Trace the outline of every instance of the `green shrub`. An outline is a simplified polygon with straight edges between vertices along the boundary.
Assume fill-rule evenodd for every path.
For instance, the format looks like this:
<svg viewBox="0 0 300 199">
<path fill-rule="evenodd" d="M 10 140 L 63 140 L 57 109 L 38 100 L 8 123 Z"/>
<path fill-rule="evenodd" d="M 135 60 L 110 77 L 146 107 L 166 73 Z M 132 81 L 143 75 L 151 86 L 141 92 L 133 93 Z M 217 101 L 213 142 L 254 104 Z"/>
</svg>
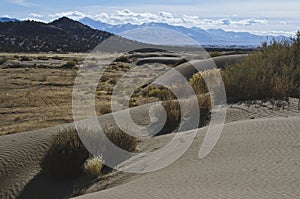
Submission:
<svg viewBox="0 0 300 199">
<path fill-rule="evenodd" d="M 262 52 L 252 55 L 250 55 L 242 61 L 233 65 L 227 66 L 221 72 L 225 87 L 227 97 L 230 102 L 254 100 L 267 99 L 273 98 L 278 99 L 285 99 L 288 97 L 299 97 L 300 93 L 300 33 L 298 33 L 295 39 L 285 40 L 279 42 L 274 40 L 269 46 L 266 42 L 262 46 Z M 209 71 L 196 74 L 191 78 L 190 82 L 196 93 L 199 94 L 207 93 L 208 91 L 207 87 L 203 79 L 204 75 L 210 79 L 210 82 L 215 82 L 213 85 L 217 88 L 220 84 L 215 77 L 214 72 Z"/>
<path fill-rule="evenodd" d="M 289 97 L 298 97 L 300 93 L 299 91 L 300 83 L 300 35 L 299 33 L 296 40 L 287 40 L 279 42 L 275 41 L 270 45 L 263 44 L 263 50 L 261 54 L 253 55 L 250 56 L 243 61 L 232 66 L 228 66 L 222 73 L 226 89 L 226 92 L 229 99 L 234 101 L 239 100 L 248 100 L 272 98 L 282 99 Z"/>
</svg>

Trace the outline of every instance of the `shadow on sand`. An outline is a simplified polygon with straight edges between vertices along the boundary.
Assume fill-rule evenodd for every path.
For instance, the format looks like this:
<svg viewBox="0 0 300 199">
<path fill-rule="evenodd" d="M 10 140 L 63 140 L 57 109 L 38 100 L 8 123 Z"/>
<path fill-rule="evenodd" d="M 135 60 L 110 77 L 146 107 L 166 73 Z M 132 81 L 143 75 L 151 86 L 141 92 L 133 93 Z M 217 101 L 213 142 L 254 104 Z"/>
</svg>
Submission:
<svg viewBox="0 0 300 199">
<path fill-rule="evenodd" d="M 85 178 L 79 178 L 71 180 L 60 180 L 52 179 L 42 173 L 38 173 L 25 187 L 18 197 L 18 199 L 42 199 L 40 198 L 47 199 L 60 199 L 70 197 L 76 195 L 78 195 L 83 188 L 89 186 L 89 180 Z"/>
</svg>

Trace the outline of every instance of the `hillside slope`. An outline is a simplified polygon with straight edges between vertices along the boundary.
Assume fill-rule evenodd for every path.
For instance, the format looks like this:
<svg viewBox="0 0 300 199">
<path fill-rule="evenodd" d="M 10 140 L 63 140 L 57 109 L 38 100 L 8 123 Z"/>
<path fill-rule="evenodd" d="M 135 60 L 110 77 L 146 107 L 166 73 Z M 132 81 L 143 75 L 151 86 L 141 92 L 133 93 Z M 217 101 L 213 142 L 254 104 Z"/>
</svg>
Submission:
<svg viewBox="0 0 300 199">
<path fill-rule="evenodd" d="M 65 17 L 63 17 L 48 24 L 44 23 L 31 21 L 13 22 L 0 23 L 0 51 L 3 52 L 86 52 L 95 48 L 98 44 L 113 35 L 112 34 L 104 31 L 95 30 L 78 22 Z"/>
</svg>

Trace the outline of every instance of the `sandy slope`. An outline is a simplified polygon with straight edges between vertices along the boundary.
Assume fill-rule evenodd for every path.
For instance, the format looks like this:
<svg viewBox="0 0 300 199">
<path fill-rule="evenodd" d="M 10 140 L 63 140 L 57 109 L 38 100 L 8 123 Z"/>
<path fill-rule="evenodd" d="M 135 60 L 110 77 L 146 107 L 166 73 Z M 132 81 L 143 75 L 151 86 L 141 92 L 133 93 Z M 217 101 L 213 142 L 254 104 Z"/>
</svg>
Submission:
<svg viewBox="0 0 300 199">
<path fill-rule="evenodd" d="M 85 195 L 79 198 L 175 198 L 288 198 L 300 198 L 300 176 L 299 172 L 300 164 L 300 136 L 299 132 L 300 126 L 300 117 L 277 118 L 250 120 L 229 123 L 225 125 L 222 136 L 214 150 L 205 158 L 201 160 L 198 159 L 198 153 L 206 131 L 206 128 L 200 130 L 196 139 L 192 146 L 182 157 L 169 167 L 163 169 L 153 173 L 146 174 L 135 180 L 126 184 L 102 191 Z"/>
<path fill-rule="evenodd" d="M 203 160 L 198 160 L 197 156 L 206 129 L 201 129 L 194 144 L 182 158 L 169 167 L 154 173 L 138 176 L 138 180 L 95 194 L 89 195 L 85 197 L 100 196 L 107 194 L 116 197 L 139 198 L 148 193 L 148 198 L 153 198 L 157 195 L 163 198 L 184 198 L 190 196 L 195 197 L 200 195 L 214 197 L 219 193 L 223 196 L 232 197 L 242 196 L 251 198 L 260 193 L 259 197 L 282 196 L 288 196 L 295 197 L 300 178 L 299 169 L 300 136 L 298 132 L 300 128 L 299 119 L 299 111 L 295 110 L 296 100 L 292 105 L 290 110 L 274 110 L 266 106 L 231 105 L 227 111 L 227 123 L 221 138 L 213 152 Z M 69 183 L 68 191 L 63 189 L 64 184 L 46 181 L 39 176 L 39 162 L 49 146 L 50 137 L 55 135 L 58 129 L 69 125 L 50 128 L 36 131 L 0 136 L 0 198 L 14 198 L 18 197 L 25 198 L 40 198 L 47 190 L 47 198 L 60 197 L 55 193 L 62 190 L 68 193 L 72 191 Z M 166 144 L 174 135 L 165 135 L 144 141 L 140 146 L 141 150 L 153 150 Z M 146 124 L 149 120 L 147 106 L 132 108 L 132 117 L 138 124 Z M 101 117 L 100 121 L 108 125 L 113 125 L 112 116 L 109 114 Z M 130 181 L 126 177 L 114 176 L 119 182 L 112 181 L 112 186 Z M 96 184 L 86 192 L 98 191 Z M 266 119 L 250 120 L 248 118 L 266 118 Z M 232 121 L 243 120 L 238 122 Z"/>
<path fill-rule="evenodd" d="M 39 169 L 39 161 L 47 149 L 52 130 L 50 129 L 46 129 L 44 130 L 15 134 L 4 136 L 0 136 L 0 198 L 13 198 L 19 195 L 21 191 L 30 180 L 38 173 Z"/>
<path fill-rule="evenodd" d="M 201 128 L 192 146 L 180 159 L 170 166 L 156 172 L 138 176 L 138 179 L 131 181 L 120 179 L 117 184 L 124 184 L 103 191 L 83 196 L 89 198 L 204 198 L 295 198 L 300 197 L 300 193 L 297 189 L 300 185 L 299 163 L 300 141 L 299 131 L 300 127 L 300 115 L 294 102 L 290 110 L 275 110 L 267 104 L 258 107 L 242 104 L 229 107 L 226 120 L 228 122 L 225 126 L 222 136 L 213 152 L 203 160 L 196 159 L 206 130 Z M 56 134 L 59 128 L 63 128 L 69 125 L 10 135 L 0 136 L 0 198 L 52 198 L 59 195 L 64 185 L 40 179 L 39 172 L 40 172 L 39 163 L 48 148 L 51 137 Z M 141 150 L 152 150 L 165 144 L 173 135 L 158 137 L 144 141 L 141 145 Z M 148 110 L 146 106 L 133 108 L 133 117 L 139 124 L 146 124 L 149 120 Z M 178 68 L 188 78 L 195 70 L 192 66 L 188 65 Z M 99 118 L 107 125 L 114 125 L 110 114 Z M 212 61 L 201 61 L 198 66 L 205 66 Z M 97 185 L 90 187 L 89 192 L 97 190 Z M 224 58 L 218 58 L 220 63 L 224 63 Z M 72 187 L 68 187 L 68 191 L 72 191 Z"/>
<path fill-rule="evenodd" d="M 58 182 L 51 182 L 40 177 L 39 174 L 40 170 L 39 163 L 42 158 L 49 147 L 50 140 L 59 130 L 72 126 L 72 123 L 44 129 L 21 133 L 8 135 L 0 136 L 0 198 L 13 198 L 18 197 L 24 188 L 26 188 L 26 185 L 31 184 L 26 192 L 24 198 L 28 198 L 30 194 L 29 191 L 33 191 L 31 194 L 40 196 L 40 193 L 35 193 L 33 192 L 46 191 L 51 191 L 44 198 L 50 198 L 57 197 L 61 194 L 54 193 L 57 191 L 63 191 L 58 187 L 51 188 Z M 136 118 L 135 121 L 141 124 L 147 124 L 149 119 L 147 109 L 148 105 L 138 108 L 133 108 L 132 111 L 133 118 Z M 99 121 L 107 126 L 114 125 L 112 117 L 112 114 L 100 116 Z M 68 193 L 74 190 L 64 190 Z M 45 186 L 39 186 L 39 184 L 44 184 Z M 33 186 L 37 186 L 37 188 L 31 187 Z M 46 182 L 49 186 L 47 188 Z M 24 194 L 22 193 L 22 199 Z M 39 196 L 34 198 L 40 198 Z"/>
</svg>

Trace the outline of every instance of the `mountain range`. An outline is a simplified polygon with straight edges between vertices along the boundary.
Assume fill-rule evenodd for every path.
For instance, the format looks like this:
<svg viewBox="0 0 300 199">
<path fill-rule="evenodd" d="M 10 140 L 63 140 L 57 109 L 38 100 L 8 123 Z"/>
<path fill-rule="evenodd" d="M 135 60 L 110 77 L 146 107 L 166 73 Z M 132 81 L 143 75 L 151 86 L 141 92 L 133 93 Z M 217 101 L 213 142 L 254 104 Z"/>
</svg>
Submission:
<svg viewBox="0 0 300 199">
<path fill-rule="evenodd" d="M 0 18 L 0 22 L 14 22 L 21 21 L 15 18 L 1 17 Z"/>
<path fill-rule="evenodd" d="M 274 39 L 280 40 L 286 37 L 280 36 L 275 37 L 270 35 L 266 36 L 257 35 L 246 32 L 241 32 L 225 31 L 221 29 L 211 29 L 205 30 L 200 28 L 194 27 L 189 28 L 181 26 L 175 26 L 164 23 L 144 23 L 140 25 L 134 25 L 129 23 L 121 25 L 113 25 L 105 23 L 87 17 L 80 20 L 79 21 L 84 24 L 96 29 L 113 33 L 115 34 L 124 36 L 124 32 L 126 33 L 125 35 L 130 35 L 130 32 L 136 30 L 134 29 L 153 28 L 168 29 L 188 36 L 197 42 L 201 45 L 206 46 L 219 46 L 223 47 L 238 46 L 250 46 L 248 47 L 260 46 L 263 42 L 267 42 Z M 138 38 L 140 42 L 146 42 L 150 39 L 145 37 L 143 34 L 144 38 Z M 174 38 L 170 38 L 170 40 L 176 39 L 176 35 Z"/>
<path fill-rule="evenodd" d="M 77 21 L 72 20 L 66 17 L 63 17 L 50 23 L 46 23 L 31 21 L 19 21 L 4 19 L 6 22 L 0 23 L 0 51 L 3 52 L 86 52 L 95 48 L 100 43 L 114 34 L 103 31 L 93 29 L 88 26 L 84 25 Z"/>
<path fill-rule="evenodd" d="M 103 41 L 113 36 L 114 39 L 105 45 L 105 50 L 116 51 L 126 51 L 134 48 L 145 47 L 141 42 L 154 44 L 156 45 L 146 45 L 150 48 L 159 45 L 169 45 L 168 41 L 173 41 L 172 45 L 186 46 L 186 42 L 175 34 L 170 34 L 167 32 L 159 32 L 164 36 L 162 40 L 158 40 L 154 34 L 151 39 L 147 38 L 147 34 L 140 34 L 140 32 L 132 37 L 132 34 L 123 34 L 127 31 L 131 33 L 138 29 L 149 28 L 169 30 L 188 36 L 207 48 L 218 48 L 249 47 L 260 46 L 261 43 L 268 40 L 273 37 L 258 36 L 249 33 L 237 32 L 229 32 L 219 29 L 204 30 L 199 28 L 188 28 L 180 26 L 174 26 L 163 23 L 146 23 L 139 25 L 128 24 L 120 25 L 113 25 L 94 20 L 90 18 L 84 18 L 79 21 L 72 20 L 66 17 L 62 17 L 49 23 L 38 22 L 34 21 L 23 21 L 11 18 L 0 18 L 0 52 L 88 52 L 96 47 Z M 274 39 L 281 39 L 284 37 L 277 37 Z"/>
</svg>

